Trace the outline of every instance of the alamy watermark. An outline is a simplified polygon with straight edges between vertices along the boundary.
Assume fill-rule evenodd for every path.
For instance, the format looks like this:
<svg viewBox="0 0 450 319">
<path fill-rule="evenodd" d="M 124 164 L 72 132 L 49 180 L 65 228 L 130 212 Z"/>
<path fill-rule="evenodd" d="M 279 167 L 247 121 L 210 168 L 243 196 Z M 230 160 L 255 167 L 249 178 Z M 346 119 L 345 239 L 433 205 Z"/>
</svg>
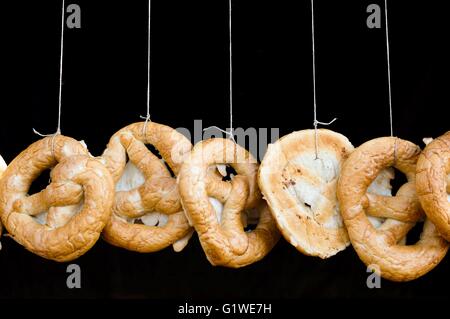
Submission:
<svg viewBox="0 0 450 319">
<path fill-rule="evenodd" d="M 258 128 L 250 127 L 246 129 L 239 127 L 233 129 L 233 137 L 236 143 L 248 151 L 253 156 L 256 161 L 261 161 L 266 153 L 268 146 L 268 144 L 273 143 L 278 140 L 280 135 L 279 128 Z M 194 145 L 203 140 L 207 140 L 213 138 L 222 138 L 226 139 L 231 137 L 222 130 L 216 127 L 211 127 L 203 128 L 203 121 L 198 119 L 199 120 L 194 120 L 194 128 L 192 133 L 191 130 L 182 127 L 176 128 L 176 131 L 184 135 Z M 234 162 L 248 162 L 248 158 L 241 158 L 237 157 Z M 176 152 L 178 151 L 175 146 L 172 156 L 175 160 L 177 159 Z M 228 147 L 224 143 L 224 148 Z M 224 153 L 227 151 L 225 148 Z M 229 128 L 227 130 L 229 133 Z"/>
</svg>

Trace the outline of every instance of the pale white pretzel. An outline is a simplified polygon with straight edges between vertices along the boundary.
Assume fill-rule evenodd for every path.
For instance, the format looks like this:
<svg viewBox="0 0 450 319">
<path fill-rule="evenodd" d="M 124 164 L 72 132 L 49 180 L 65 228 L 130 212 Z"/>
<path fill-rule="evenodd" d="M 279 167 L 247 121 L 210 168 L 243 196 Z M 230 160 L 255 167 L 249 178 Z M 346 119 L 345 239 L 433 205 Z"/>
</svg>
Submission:
<svg viewBox="0 0 450 319">
<path fill-rule="evenodd" d="M 255 262 L 267 255 L 279 239 L 279 233 L 266 204 L 261 201 L 261 196 L 257 184 L 257 173 L 258 165 L 253 157 L 246 150 L 229 139 L 216 138 L 197 143 L 191 153 L 182 166 L 179 177 L 179 187 L 183 205 L 187 216 L 197 232 L 204 251 L 211 264 L 236 268 L 245 266 Z M 242 213 L 255 208 L 258 214 L 259 220 L 255 229 L 247 232 L 243 229 L 246 222 L 241 219 Z M 211 173 L 211 166 L 213 173 L 220 164 L 230 164 L 238 174 L 229 181 L 225 181 L 217 174 Z M 219 166 L 219 170 L 223 172 L 223 166 Z"/>
<path fill-rule="evenodd" d="M 435 267 L 444 257 L 448 249 L 448 243 L 440 236 L 435 227 L 429 220 L 425 221 L 423 231 L 419 241 L 413 245 L 405 245 L 403 239 L 415 224 L 423 215 L 419 201 L 415 191 L 415 173 L 417 160 L 420 153 L 420 148 L 410 142 L 393 137 L 385 137 L 368 141 L 357 148 L 344 163 L 339 179 L 337 195 L 340 203 L 341 211 L 352 244 L 362 261 L 367 265 L 378 265 L 381 277 L 395 281 L 407 281 L 415 279 L 425 274 Z M 406 175 L 408 182 L 401 187 L 395 196 L 391 197 L 367 194 L 367 188 L 382 170 L 392 165 Z M 366 213 L 386 218 L 383 224 L 376 228 L 369 222 Z"/>
<path fill-rule="evenodd" d="M 104 239 L 114 245 L 131 250 L 141 252 L 154 252 L 172 245 L 175 251 L 180 251 L 186 246 L 193 231 L 189 225 L 182 208 L 175 176 L 171 176 L 168 166 L 176 176 L 185 157 L 190 151 L 192 146 L 188 139 L 178 132 L 170 127 L 152 122 L 133 123 L 114 134 L 102 156 L 116 183 L 116 189 L 115 202 L 111 219 L 105 228 L 103 234 Z M 153 145 L 161 155 L 161 160 L 147 148 L 146 144 Z M 135 222 L 140 220 L 141 224 Z"/>
<path fill-rule="evenodd" d="M 277 222 L 278 227 L 286 240 L 304 254 L 326 258 L 331 257 L 348 246 L 350 241 L 340 213 L 336 193 L 337 182 L 342 165 L 354 148 L 346 137 L 338 133 L 324 129 L 319 129 L 316 136 L 316 130 L 303 130 L 288 134 L 269 146 L 260 167 L 258 182 L 262 192 L 269 205 L 272 214 Z M 383 171 L 371 185 L 369 191 L 374 194 L 390 194 L 390 179 L 393 173 L 389 171 Z M 380 223 L 380 219 L 370 218 L 374 224 Z M 316 157 L 316 145 L 320 146 Z"/>
<path fill-rule="evenodd" d="M 32 252 L 45 258 L 62 262 L 72 260 L 82 255 L 94 245 L 110 216 L 113 199 L 113 181 L 111 175 L 101 162 L 88 155 L 85 147 L 75 140 L 61 135 L 47 137 L 32 144 L 12 161 L 6 170 L 0 182 L 0 211 L 2 222 L 12 238 Z M 27 195 L 31 184 L 45 169 L 51 169 L 51 183 L 39 193 Z"/>
<path fill-rule="evenodd" d="M 416 173 L 416 186 L 418 195 L 421 203 L 428 217 L 435 225 L 443 237 L 450 241 L 450 149 L 450 131 L 440 137 L 436 138 L 428 144 L 420 156 L 417 164 Z"/>
</svg>

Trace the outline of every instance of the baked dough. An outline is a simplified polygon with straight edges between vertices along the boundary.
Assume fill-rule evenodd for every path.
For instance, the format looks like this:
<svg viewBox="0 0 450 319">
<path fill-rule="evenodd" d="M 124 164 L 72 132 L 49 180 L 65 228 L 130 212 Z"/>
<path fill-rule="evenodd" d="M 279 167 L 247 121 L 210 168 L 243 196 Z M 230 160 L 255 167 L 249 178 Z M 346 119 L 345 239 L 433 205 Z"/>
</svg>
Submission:
<svg viewBox="0 0 450 319">
<path fill-rule="evenodd" d="M 185 216 L 181 204 L 176 179 L 165 165 L 167 164 L 176 176 L 185 157 L 191 150 L 192 146 L 188 139 L 178 132 L 170 127 L 152 122 L 147 123 L 142 122 L 132 124 L 120 130 L 113 135 L 102 157 L 108 169 L 113 175 L 116 185 L 116 191 L 112 217 L 103 232 L 103 236 L 106 241 L 116 246 L 139 252 L 154 252 L 172 245 L 175 251 L 181 251 L 187 244 L 193 232 Z M 145 144 L 153 145 L 159 152 L 162 158 L 161 160 L 149 150 Z"/>
<path fill-rule="evenodd" d="M 89 156 L 85 147 L 75 140 L 61 135 L 41 139 L 31 145 L 14 159 L 6 170 L 0 182 L 0 212 L 2 221 L 12 238 L 32 252 L 45 258 L 61 262 L 73 260 L 85 253 L 94 245 L 110 216 L 113 199 L 113 181 L 107 169 L 97 160 Z M 31 195 L 27 194 L 33 180 L 39 176 L 44 169 L 51 169 L 51 183 L 41 192 Z"/>
<path fill-rule="evenodd" d="M 425 274 L 435 267 L 444 257 L 448 249 L 448 244 L 438 233 L 434 225 L 427 219 L 424 224 L 423 231 L 419 241 L 413 245 L 404 245 L 403 239 L 423 214 L 415 190 L 415 170 L 420 151 L 419 147 L 410 142 L 393 137 L 383 137 L 366 142 L 356 149 L 344 163 L 339 179 L 337 193 L 343 218 L 352 244 L 362 261 L 367 265 L 378 265 L 381 277 L 394 281 L 407 281 L 415 279 Z M 392 197 L 367 195 L 367 188 L 382 170 L 392 165 L 406 175 L 408 182 L 401 187 L 396 195 Z M 376 228 L 369 222 L 366 215 L 368 211 L 386 219 L 380 227 Z"/>
<path fill-rule="evenodd" d="M 420 156 L 417 164 L 416 175 L 416 185 L 418 196 L 424 210 L 428 217 L 434 224 L 444 238 L 448 241 L 450 241 L 450 173 L 450 131 L 440 137 L 436 138 L 428 144 Z"/>
<path fill-rule="evenodd" d="M 286 240 L 304 254 L 324 258 L 328 258 L 345 249 L 350 243 L 347 232 L 342 220 L 336 195 L 337 182 L 342 163 L 354 149 L 349 140 L 341 134 L 321 128 L 317 133 L 318 141 L 318 157 L 316 158 L 315 130 L 304 130 L 291 133 L 283 137 L 273 144 L 270 144 L 259 169 L 259 185 L 264 197 L 267 201 L 273 216 L 277 222 L 278 227 Z M 379 175 L 369 188 L 369 192 L 380 195 L 390 195 L 392 172 L 386 170 Z M 381 224 L 380 218 L 369 218 L 374 225 Z"/>
<path fill-rule="evenodd" d="M 254 263 L 267 255 L 279 239 L 279 233 L 266 204 L 261 201 L 261 195 L 257 185 L 257 173 L 258 165 L 256 161 L 245 149 L 228 139 L 214 138 L 197 143 L 189 156 L 182 166 L 179 177 L 179 187 L 183 206 L 190 222 L 197 232 L 202 246 L 207 258 L 211 264 L 235 268 L 242 267 Z M 255 213 L 255 208 L 258 214 L 259 220 L 255 229 L 251 231 L 244 231 L 245 223 L 241 217 L 242 212 L 247 212 L 251 210 Z M 233 167 L 238 175 L 232 177 L 231 181 L 224 181 L 220 176 L 211 172 L 216 170 L 223 171 L 222 164 L 227 164 Z"/>
</svg>

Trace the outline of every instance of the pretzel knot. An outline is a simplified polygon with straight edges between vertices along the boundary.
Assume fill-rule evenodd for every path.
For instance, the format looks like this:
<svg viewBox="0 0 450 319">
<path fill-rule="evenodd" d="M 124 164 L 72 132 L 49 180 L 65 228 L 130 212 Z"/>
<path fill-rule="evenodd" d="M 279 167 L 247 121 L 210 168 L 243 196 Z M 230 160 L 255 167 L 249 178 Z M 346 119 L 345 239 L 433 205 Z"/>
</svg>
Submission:
<svg viewBox="0 0 450 319">
<path fill-rule="evenodd" d="M 184 214 L 175 177 L 178 173 L 182 162 L 193 146 L 188 139 L 172 128 L 152 122 L 148 122 L 144 132 L 144 121 L 126 126 L 113 135 L 103 155 L 106 165 L 113 176 L 116 183 L 116 193 L 112 216 L 103 233 L 105 240 L 114 245 L 138 252 L 154 252 L 172 245 L 175 251 L 181 251 L 187 244 L 192 234 L 192 230 Z M 161 160 L 149 150 L 145 144 L 153 145 L 159 152 Z M 129 159 L 127 164 L 127 154 Z"/>
<path fill-rule="evenodd" d="M 189 219 L 197 232 L 204 251 L 211 264 L 236 268 L 253 263 L 263 258 L 273 247 L 279 239 L 279 233 L 267 206 L 261 202 L 261 195 L 257 187 L 257 174 L 258 166 L 255 159 L 243 148 L 228 139 L 211 139 L 197 143 L 188 158 L 182 166 L 179 178 L 179 187 L 184 209 Z M 244 231 L 245 222 L 240 214 L 257 209 L 259 220 L 255 230 L 250 231 Z M 239 175 L 234 176 L 231 181 L 223 181 L 220 175 L 214 173 L 214 168 L 222 164 L 230 164 Z"/>
<path fill-rule="evenodd" d="M 440 233 L 448 241 L 450 241 L 450 162 L 450 131 L 437 138 L 427 145 L 425 149 L 420 156 L 417 164 L 416 177 L 416 185 L 419 198 L 423 208 L 428 217 L 433 222 Z"/>
<path fill-rule="evenodd" d="M 444 257 L 448 249 L 448 244 L 438 233 L 434 226 L 429 220 L 425 221 L 420 239 L 415 245 L 405 245 L 404 240 L 407 234 L 415 224 L 423 215 L 419 201 L 415 192 L 415 172 L 416 164 L 420 151 L 419 147 L 410 142 L 392 137 L 385 137 L 368 141 L 356 149 L 344 163 L 339 180 L 337 193 L 341 208 L 341 212 L 352 244 L 361 259 L 366 265 L 375 264 L 379 266 L 381 276 L 387 279 L 395 281 L 407 281 L 415 279 L 425 274 L 436 266 Z M 366 193 L 369 186 L 382 169 L 393 166 L 405 174 L 408 182 L 400 188 L 396 196 L 388 197 Z M 366 213 L 386 219 L 377 229 L 367 219 Z M 395 163 L 393 154 L 396 146 Z"/>
<path fill-rule="evenodd" d="M 110 216 L 113 196 L 113 183 L 112 178 L 106 168 L 98 161 L 89 156 L 85 147 L 75 140 L 59 135 L 55 137 L 47 137 L 32 144 L 11 162 L 0 182 L 0 209 L 2 221 L 12 237 L 27 249 L 45 258 L 62 262 L 72 260 L 82 255 L 93 246 L 98 239 L 102 230 Z M 51 169 L 51 183 L 41 192 L 31 195 L 27 195 L 32 182 L 36 178 L 46 169 Z"/>
</svg>

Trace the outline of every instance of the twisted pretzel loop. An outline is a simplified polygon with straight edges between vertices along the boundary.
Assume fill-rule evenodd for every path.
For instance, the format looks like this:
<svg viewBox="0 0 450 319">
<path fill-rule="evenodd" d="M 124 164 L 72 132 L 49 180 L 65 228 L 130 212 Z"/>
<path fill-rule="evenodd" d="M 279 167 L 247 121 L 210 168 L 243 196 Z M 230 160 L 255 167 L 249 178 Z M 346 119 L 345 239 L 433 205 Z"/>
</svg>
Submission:
<svg viewBox="0 0 450 319">
<path fill-rule="evenodd" d="M 84 146 L 75 140 L 64 136 L 59 135 L 54 137 L 47 137 L 32 144 L 12 161 L 0 182 L 0 210 L 2 221 L 12 238 L 32 252 L 45 258 L 61 262 L 72 260 L 82 255 L 94 245 L 111 214 L 113 191 L 113 183 L 112 178 L 104 166 L 97 160 L 87 155 L 87 151 Z M 37 178 L 45 169 L 51 169 L 51 183 L 41 192 L 31 195 L 27 194 L 33 180 Z"/>
<path fill-rule="evenodd" d="M 279 232 L 266 204 L 261 201 L 261 195 L 257 186 L 257 173 L 258 165 L 255 160 L 245 149 L 228 139 L 215 138 L 197 143 L 191 153 L 182 166 L 179 177 L 179 187 L 183 205 L 187 216 L 197 232 L 204 251 L 211 264 L 236 268 L 245 266 L 261 259 L 270 251 L 279 239 Z M 244 231 L 244 224 L 241 218 L 241 212 L 251 209 L 257 209 L 259 213 L 259 221 L 255 229 L 248 232 Z M 238 175 L 234 176 L 231 182 L 223 180 L 216 175 L 212 174 L 210 168 L 220 164 L 229 164 L 234 168 Z M 223 206 L 219 222 L 214 208 L 216 200 Z"/>
<path fill-rule="evenodd" d="M 420 239 L 415 245 L 405 245 L 400 243 L 422 215 L 421 207 L 415 192 L 415 168 L 420 151 L 419 147 L 410 142 L 392 137 L 383 137 L 366 142 L 356 149 L 344 163 L 338 183 L 337 193 L 341 208 L 341 212 L 352 244 L 362 261 L 367 265 L 374 264 L 378 265 L 382 277 L 395 281 L 409 281 L 424 275 L 438 264 L 445 255 L 448 249 L 448 243 L 440 236 L 432 223 L 426 219 Z M 396 196 L 390 197 L 381 197 L 366 193 L 368 186 L 377 176 L 381 170 L 391 166 L 395 167 L 406 175 L 408 182 L 401 187 Z M 366 212 L 386 219 L 379 228 L 374 228 L 367 218 Z M 395 164 L 394 161 L 394 148 L 395 150 Z"/>
<path fill-rule="evenodd" d="M 428 144 L 420 156 L 417 164 L 416 175 L 416 186 L 419 199 L 425 212 L 444 238 L 448 241 L 450 241 L 450 157 L 450 131 L 437 138 Z"/>
<path fill-rule="evenodd" d="M 144 133 L 144 121 L 124 127 L 113 135 L 102 157 L 107 167 L 112 174 L 116 183 L 116 193 L 111 220 L 104 229 L 103 236 L 105 240 L 114 245 L 138 252 L 155 252 L 173 244 L 174 251 L 181 251 L 187 244 L 192 232 L 184 213 L 181 204 L 176 180 L 171 174 L 165 163 L 170 167 L 175 176 L 179 173 L 181 163 L 192 148 L 190 141 L 180 133 L 170 127 L 152 122 L 147 123 Z M 165 162 L 161 160 L 148 149 L 145 144 L 151 144 L 157 149 Z M 129 171 L 134 171 L 134 176 L 126 176 Z M 137 219 L 141 220 L 142 224 L 134 224 Z M 127 165 L 127 154 L 130 161 Z"/>
</svg>

